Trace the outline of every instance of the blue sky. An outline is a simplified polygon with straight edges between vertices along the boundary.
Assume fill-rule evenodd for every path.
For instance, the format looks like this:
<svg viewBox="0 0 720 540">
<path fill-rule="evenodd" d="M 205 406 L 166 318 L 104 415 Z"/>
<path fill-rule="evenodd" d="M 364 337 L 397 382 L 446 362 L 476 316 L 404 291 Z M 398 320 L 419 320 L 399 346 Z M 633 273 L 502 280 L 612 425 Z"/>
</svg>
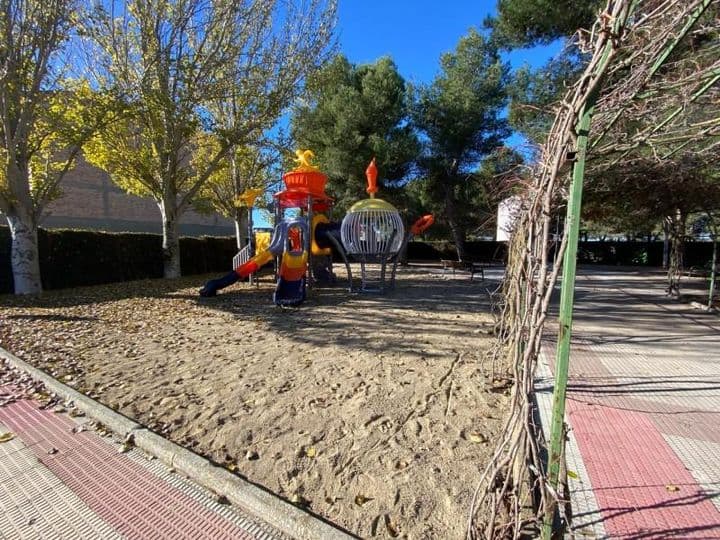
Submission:
<svg viewBox="0 0 720 540">
<path fill-rule="evenodd" d="M 472 27 L 481 28 L 484 18 L 495 13 L 496 0 L 448 0 L 441 2 L 426 0 L 340 0 L 338 28 L 340 49 L 353 63 L 369 63 L 384 55 L 392 56 L 401 74 L 410 82 L 430 82 L 437 71 L 439 58 L 442 53 L 452 51 L 460 38 Z M 526 63 L 534 67 L 542 65 L 561 48 L 557 43 L 552 45 L 514 52 L 506 55 L 514 69 Z"/>
</svg>

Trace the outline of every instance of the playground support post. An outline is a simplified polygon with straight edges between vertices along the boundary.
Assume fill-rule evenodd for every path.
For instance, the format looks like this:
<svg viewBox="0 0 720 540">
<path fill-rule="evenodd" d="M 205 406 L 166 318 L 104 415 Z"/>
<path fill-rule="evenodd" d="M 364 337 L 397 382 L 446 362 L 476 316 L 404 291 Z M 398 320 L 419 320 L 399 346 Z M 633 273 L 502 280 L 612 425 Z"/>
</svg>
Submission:
<svg viewBox="0 0 720 540">
<path fill-rule="evenodd" d="M 564 444 L 564 421 L 574 297 L 574 292 L 576 277 L 576 266 L 585 165 L 589 133 L 597 92 L 593 92 L 583 107 L 577 129 L 576 157 L 568 199 L 566 222 L 568 242 L 563 261 L 559 322 L 559 331 L 555 367 L 555 378 L 548 464 L 548 483 L 557 495 L 559 491 L 559 476 Z M 552 539 L 552 529 L 556 505 L 551 505 L 544 518 L 542 539 L 548 540 Z"/>
</svg>

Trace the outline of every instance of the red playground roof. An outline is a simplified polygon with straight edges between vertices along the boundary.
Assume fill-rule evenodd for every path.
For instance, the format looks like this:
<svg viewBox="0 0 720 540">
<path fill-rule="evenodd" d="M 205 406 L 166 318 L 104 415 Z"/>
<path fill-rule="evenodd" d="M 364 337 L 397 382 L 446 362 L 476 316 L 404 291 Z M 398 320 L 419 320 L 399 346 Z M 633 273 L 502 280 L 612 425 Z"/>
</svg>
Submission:
<svg viewBox="0 0 720 540">
<path fill-rule="evenodd" d="M 309 199 L 312 199 L 312 208 L 313 212 L 323 212 L 328 210 L 334 200 L 326 195 L 319 196 L 307 193 L 300 190 L 286 190 L 278 193 L 273 196 L 282 208 L 307 208 Z"/>
</svg>

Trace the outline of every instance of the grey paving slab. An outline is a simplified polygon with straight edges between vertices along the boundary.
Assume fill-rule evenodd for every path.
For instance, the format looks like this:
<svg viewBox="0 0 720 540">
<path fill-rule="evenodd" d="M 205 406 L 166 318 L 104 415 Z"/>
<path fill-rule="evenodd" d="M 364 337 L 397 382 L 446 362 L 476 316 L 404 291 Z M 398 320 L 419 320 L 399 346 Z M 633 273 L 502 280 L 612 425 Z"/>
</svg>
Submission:
<svg viewBox="0 0 720 540">
<path fill-rule="evenodd" d="M 682 459 L 687 468 L 703 489 L 708 498 L 715 504 L 720 512 L 720 475 L 718 475 L 718 460 L 720 460 L 720 444 L 685 437 L 673 436 L 664 436 L 667 442 Z"/>
</svg>

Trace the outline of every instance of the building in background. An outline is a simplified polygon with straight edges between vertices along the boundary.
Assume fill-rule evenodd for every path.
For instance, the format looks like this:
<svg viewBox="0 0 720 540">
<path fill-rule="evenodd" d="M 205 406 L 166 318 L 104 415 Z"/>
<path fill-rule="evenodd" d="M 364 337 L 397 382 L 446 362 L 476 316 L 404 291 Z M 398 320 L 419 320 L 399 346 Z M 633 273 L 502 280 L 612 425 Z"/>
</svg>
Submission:
<svg viewBox="0 0 720 540">
<path fill-rule="evenodd" d="M 141 232 L 162 234 L 161 215 L 157 204 L 150 198 L 137 197 L 126 193 L 111 181 L 108 174 L 80 159 L 76 168 L 66 174 L 61 185 L 63 196 L 47 207 L 47 214 L 40 226 L 46 228 L 69 228 L 116 232 Z M 179 231 L 182 236 L 230 236 L 235 234 L 234 222 L 216 214 L 203 215 L 188 209 L 179 219 Z"/>
<path fill-rule="evenodd" d="M 501 201 L 498 206 L 496 232 L 496 241 L 503 242 L 509 241 L 514 230 L 517 219 L 522 207 L 522 199 L 518 196 L 511 196 Z"/>
</svg>

